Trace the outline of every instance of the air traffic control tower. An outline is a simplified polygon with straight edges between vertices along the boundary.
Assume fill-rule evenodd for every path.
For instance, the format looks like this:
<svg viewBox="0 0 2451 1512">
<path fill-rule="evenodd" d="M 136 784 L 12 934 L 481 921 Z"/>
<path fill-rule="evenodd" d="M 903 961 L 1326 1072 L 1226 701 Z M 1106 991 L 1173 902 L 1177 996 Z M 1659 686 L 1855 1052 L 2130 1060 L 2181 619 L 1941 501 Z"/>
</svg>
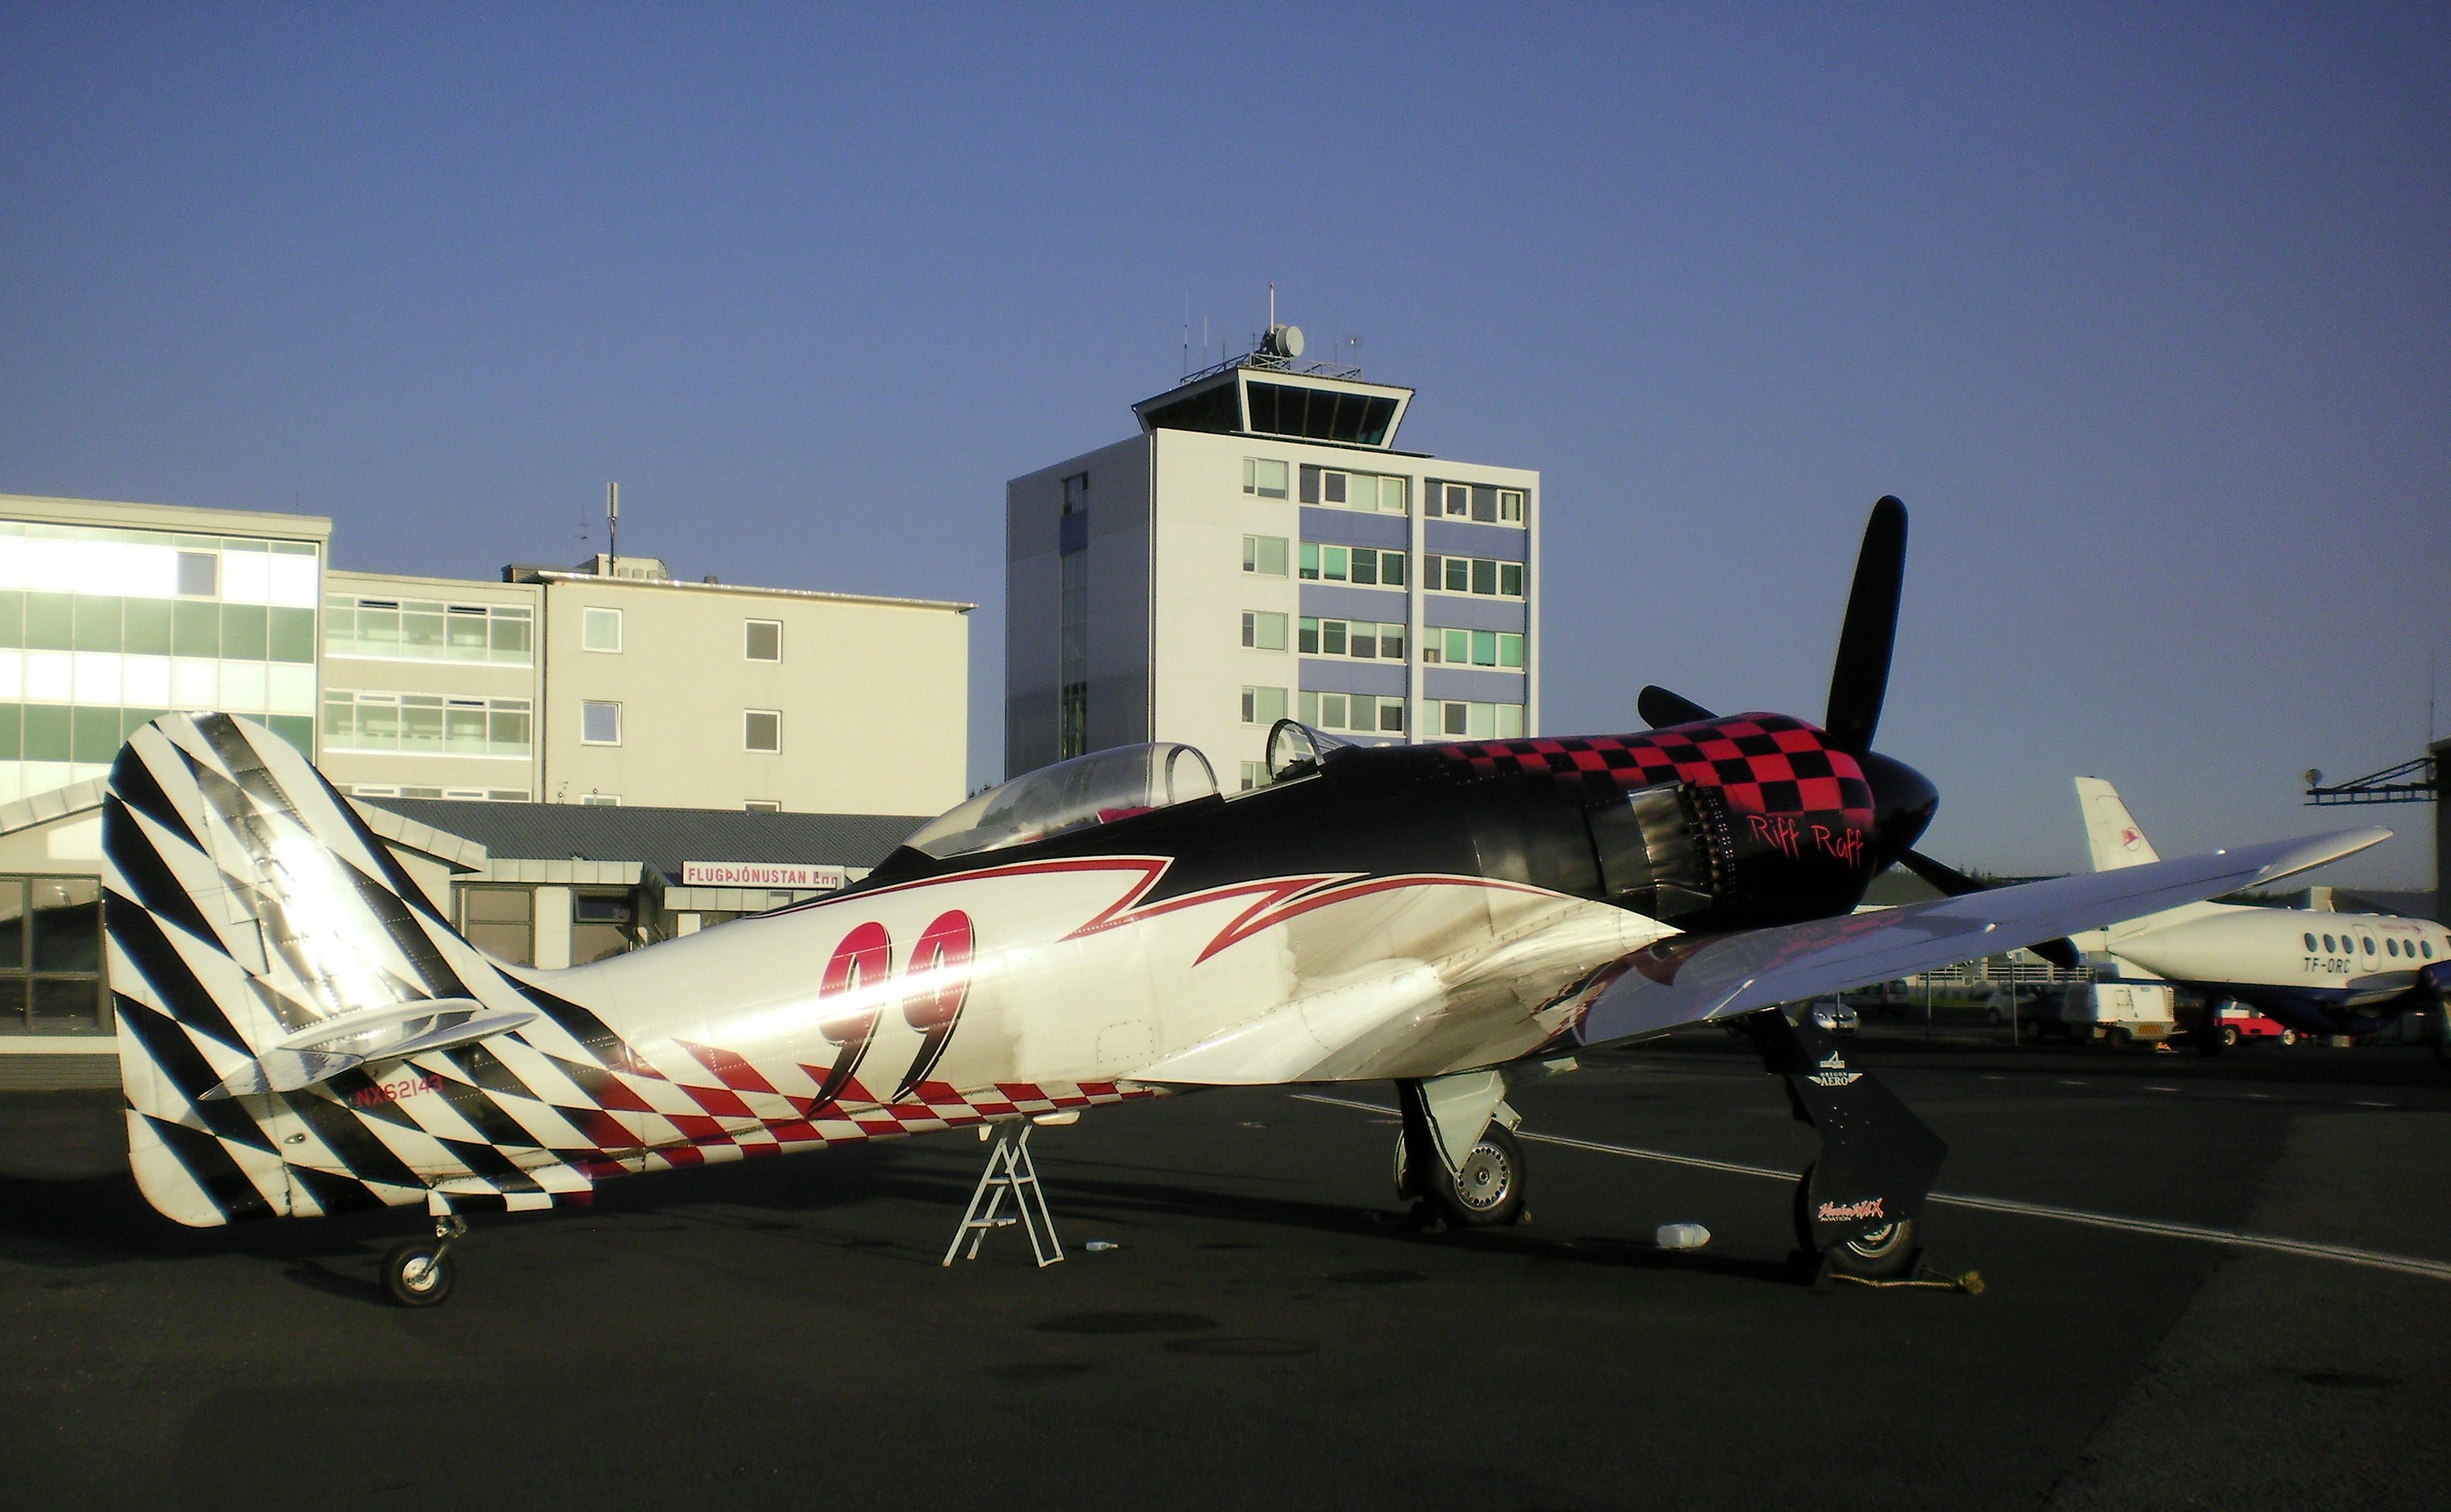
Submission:
<svg viewBox="0 0 2451 1512">
<path fill-rule="evenodd" d="M 1283 716 L 1361 741 L 1516 736 L 1538 731 L 1540 479 L 1538 471 L 1431 458 L 1395 446 L 1414 390 L 1363 381 L 1360 369 L 1303 363 L 1301 331 L 1279 325 L 1252 352 L 1190 375 L 1173 389 L 1133 405 L 1141 434 L 1014 479 L 1007 483 L 1006 770 L 1010 776 L 1085 751 L 1154 739 L 1185 741 L 1205 751 L 1227 790 L 1263 783 L 1265 733 Z"/>
</svg>

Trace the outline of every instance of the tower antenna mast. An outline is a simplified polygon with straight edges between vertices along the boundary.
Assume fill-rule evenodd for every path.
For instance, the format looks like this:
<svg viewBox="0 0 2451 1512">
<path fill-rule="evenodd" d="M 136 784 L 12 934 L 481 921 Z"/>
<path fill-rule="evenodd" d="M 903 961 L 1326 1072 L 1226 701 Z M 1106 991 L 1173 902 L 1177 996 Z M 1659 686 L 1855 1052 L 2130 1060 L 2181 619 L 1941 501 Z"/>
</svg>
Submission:
<svg viewBox="0 0 2451 1512">
<path fill-rule="evenodd" d="M 607 576 L 618 577 L 618 528 L 619 517 L 618 485 L 617 481 L 608 483 L 607 501 L 608 534 Z"/>
</svg>

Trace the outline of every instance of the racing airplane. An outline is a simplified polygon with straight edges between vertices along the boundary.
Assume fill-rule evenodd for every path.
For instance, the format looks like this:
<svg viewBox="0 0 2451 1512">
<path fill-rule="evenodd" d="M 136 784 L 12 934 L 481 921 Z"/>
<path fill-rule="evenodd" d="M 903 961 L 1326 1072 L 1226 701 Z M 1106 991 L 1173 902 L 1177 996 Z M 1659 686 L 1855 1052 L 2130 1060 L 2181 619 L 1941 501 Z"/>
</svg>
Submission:
<svg viewBox="0 0 2451 1512">
<path fill-rule="evenodd" d="M 2347 913 L 2201 902 L 2119 923 L 2085 943 L 2125 968 L 2123 975 L 2174 981 L 2206 995 L 2208 1029 L 2226 999 L 2248 1004 L 2302 1032 L 2371 1034 L 2408 1011 L 2451 1007 L 2451 932 L 2432 920 L 2380 913 Z M 2080 776 L 2075 782 L 2094 869 L 2105 872 L 2151 863 L 2159 855 L 2109 781 Z M 2200 1033 L 2200 1050 L 2216 1054 L 2223 1046 L 2218 1034 Z M 2445 1055 L 2446 1042 L 2438 1020 L 2437 1055 Z"/>
<path fill-rule="evenodd" d="M 2259 884 L 2374 844 L 2372 829 L 1986 891 L 1912 851 L 1938 803 L 1930 781 L 1872 745 L 1887 685 L 1906 543 L 1904 506 L 1884 498 L 1870 519 L 1822 723 L 1767 713 L 1720 717 L 1657 687 L 1640 696 L 1646 732 L 1361 748 L 1286 721 L 1270 731 L 1270 785 L 1228 795 L 1193 748 L 1162 743 L 1098 752 L 1016 777 L 926 824 L 853 888 L 623 955 L 559 972 L 499 963 L 459 935 L 342 795 L 284 740 L 226 714 L 167 715 L 136 733 L 113 764 L 105 816 L 107 926 L 132 1170 L 151 1204 L 185 1225 L 422 1207 L 431 1227 L 385 1256 L 382 1287 L 402 1306 L 434 1305 L 452 1290 L 466 1214 L 580 1204 L 608 1177 L 988 1123 L 1213 1086 L 1394 1081 L 1402 1112 L 1401 1189 L 1459 1227 L 1520 1216 L 1526 1179 L 1507 1082 L 1576 1051 L 1738 1015 L 1823 1144 L 1794 1193 L 1799 1256 L 1865 1278 L 1904 1271 L 1943 1143 L 1815 1026 L 1769 1010 Z M 1853 915 L 1869 880 L 1895 860 L 1940 877 L 1955 897 Z"/>
</svg>

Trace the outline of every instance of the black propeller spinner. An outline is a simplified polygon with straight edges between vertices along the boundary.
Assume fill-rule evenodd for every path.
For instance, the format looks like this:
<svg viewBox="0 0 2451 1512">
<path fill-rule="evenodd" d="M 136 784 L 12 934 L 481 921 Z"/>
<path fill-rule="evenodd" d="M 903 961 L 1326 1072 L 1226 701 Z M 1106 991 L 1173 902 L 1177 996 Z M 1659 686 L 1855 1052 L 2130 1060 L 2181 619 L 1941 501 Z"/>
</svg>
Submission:
<svg viewBox="0 0 2451 1512">
<path fill-rule="evenodd" d="M 1871 749 L 1885 700 L 1902 592 L 1907 540 L 1907 509 L 1895 496 L 1884 496 L 1873 506 L 1863 539 L 1833 667 L 1823 726 L 1832 745 L 1855 756 L 1874 795 L 1874 829 L 1888 856 L 1948 896 L 1985 891 L 1988 886 L 1912 849 L 1937 809 L 1938 792 L 1919 772 Z M 1714 718 L 1711 711 L 1667 689 L 1653 685 L 1642 688 L 1637 699 L 1638 715 L 1655 729 Z M 2070 941 L 2053 938 L 2029 947 L 2056 966 L 2074 969 L 2081 957 Z"/>
</svg>

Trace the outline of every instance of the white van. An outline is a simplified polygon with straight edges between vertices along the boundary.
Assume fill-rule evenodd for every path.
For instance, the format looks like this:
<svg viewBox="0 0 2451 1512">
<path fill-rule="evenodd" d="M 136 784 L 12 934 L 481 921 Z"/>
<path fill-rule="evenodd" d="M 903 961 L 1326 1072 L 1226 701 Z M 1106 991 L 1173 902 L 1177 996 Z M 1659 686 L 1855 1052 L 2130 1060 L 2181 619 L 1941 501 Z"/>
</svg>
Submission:
<svg viewBox="0 0 2451 1512">
<path fill-rule="evenodd" d="M 2074 1043 L 2099 1039 L 2115 1047 L 2134 1042 L 2160 1043 L 2175 1034 L 2175 989 L 2164 983 L 2098 982 L 2067 987 L 2059 995 L 2054 1020 L 2060 1032 Z"/>
</svg>

